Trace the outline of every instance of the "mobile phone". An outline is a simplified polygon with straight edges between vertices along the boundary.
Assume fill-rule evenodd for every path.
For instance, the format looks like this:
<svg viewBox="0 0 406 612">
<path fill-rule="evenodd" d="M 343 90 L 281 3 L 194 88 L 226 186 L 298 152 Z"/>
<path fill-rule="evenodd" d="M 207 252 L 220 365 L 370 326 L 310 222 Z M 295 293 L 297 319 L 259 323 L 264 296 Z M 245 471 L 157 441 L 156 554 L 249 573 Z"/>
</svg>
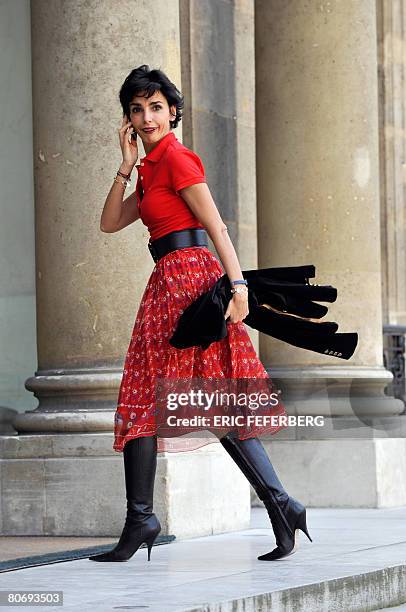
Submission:
<svg viewBox="0 0 406 612">
<path fill-rule="evenodd" d="M 131 136 L 133 140 L 137 140 L 137 133 L 135 132 L 134 131 L 131 135 Z M 126 122 L 129 123 L 130 123 L 130 121 L 127 115 L 127 114 L 124 113 L 125 119 L 126 117 Z"/>
</svg>

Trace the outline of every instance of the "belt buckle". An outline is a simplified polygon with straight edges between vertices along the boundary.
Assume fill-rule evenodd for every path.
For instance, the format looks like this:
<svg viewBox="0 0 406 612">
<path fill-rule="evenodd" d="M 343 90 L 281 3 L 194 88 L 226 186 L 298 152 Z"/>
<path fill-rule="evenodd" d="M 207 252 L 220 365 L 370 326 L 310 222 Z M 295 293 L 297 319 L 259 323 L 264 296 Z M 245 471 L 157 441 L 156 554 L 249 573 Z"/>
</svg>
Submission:
<svg viewBox="0 0 406 612">
<path fill-rule="evenodd" d="M 148 241 L 148 247 L 153 259 L 155 263 L 159 260 L 158 255 L 156 250 L 152 244 L 151 241 Z"/>
</svg>

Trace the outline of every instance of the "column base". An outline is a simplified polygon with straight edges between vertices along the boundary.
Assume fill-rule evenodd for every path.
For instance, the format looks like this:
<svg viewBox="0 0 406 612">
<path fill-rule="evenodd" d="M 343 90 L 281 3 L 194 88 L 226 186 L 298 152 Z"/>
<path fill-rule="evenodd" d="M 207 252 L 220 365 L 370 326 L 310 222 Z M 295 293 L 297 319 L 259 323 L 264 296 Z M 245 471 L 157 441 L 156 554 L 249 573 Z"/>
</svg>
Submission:
<svg viewBox="0 0 406 612">
<path fill-rule="evenodd" d="M 324 427 L 303 427 L 291 428 L 281 431 L 278 440 L 272 440 L 268 437 L 260 438 L 284 486 L 290 495 L 298 499 L 308 507 L 345 507 L 360 508 L 364 507 L 377 508 L 406 506 L 406 416 L 369 418 L 362 422 L 355 417 L 340 417 L 326 418 Z M 251 498 L 252 506 L 262 506 L 261 502 L 252 489 Z"/>
<path fill-rule="evenodd" d="M 401 438 L 393 439 L 349 440 L 313 440 L 289 442 L 272 442 L 270 446 L 264 444 L 287 491 L 308 507 L 388 508 L 406 505 L 406 439 Z M 259 499 L 253 499 L 253 505 L 262 505 Z"/>
<path fill-rule="evenodd" d="M 367 417 L 374 417 L 404 414 L 405 407 L 402 401 L 385 394 L 385 389 L 393 378 L 393 374 L 382 366 L 324 366 L 285 367 L 272 367 L 267 369 L 271 378 L 282 391 L 281 398 L 290 414 L 336 416 L 355 416 L 362 420 Z"/>
<path fill-rule="evenodd" d="M 16 414 L 12 422 L 14 429 L 19 433 L 33 433 L 44 434 L 53 432 L 66 434 L 71 433 L 85 433 L 112 432 L 114 424 L 114 411 L 110 410 L 99 410 L 93 409 L 69 411 L 53 410 L 49 411 L 37 409 Z"/>
<path fill-rule="evenodd" d="M 123 528 L 126 508 L 123 461 L 122 453 L 112 451 L 112 434 L 61 434 L 0 436 L 1 513 L 0 518 L 0 534 L 5 535 L 80 536 L 119 536 Z M 180 539 L 249 528 L 250 516 L 249 484 L 220 444 L 211 444 L 195 451 L 180 453 L 159 453 L 154 496 L 154 509 L 162 525 L 162 535 L 173 535 Z"/>
</svg>

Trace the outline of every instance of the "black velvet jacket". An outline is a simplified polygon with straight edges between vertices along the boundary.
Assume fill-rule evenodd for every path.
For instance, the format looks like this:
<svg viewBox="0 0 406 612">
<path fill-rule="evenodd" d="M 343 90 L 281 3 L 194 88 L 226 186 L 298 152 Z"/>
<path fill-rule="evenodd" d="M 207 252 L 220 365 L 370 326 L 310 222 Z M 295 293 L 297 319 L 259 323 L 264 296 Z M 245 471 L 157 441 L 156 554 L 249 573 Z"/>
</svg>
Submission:
<svg viewBox="0 0 406 612">
<path fill-rule="evenodd" d="M 266 334 L 295 346 L 348 360 L 353 354 L 358 342 L 358 333 L 336 333 L 339 324 L 333 322 L 324 322 L 318 321 L 327 313 L 328 308 L 313 301 L 334 302 L 337 297 L 337 290 L 329 285 L 322 286 L 309 284 L 309 278 L 315 277 L 315 265 L 307 265 L 242 271 L 244 279 L 248 281 L 248 298 L 249 314 L 244 320 L 245 324 Z M 228 277 L 225 273 L 211 288 L 188 306 L 181 315 L 174 333 L 169 343 L 176 348 L 186 348 L 197 345 L 205 349 L 213 342 L 220 340 L 226 336 L 228 322 L 224 318 L 228 303 L 232 296 Z"/>
</svg>

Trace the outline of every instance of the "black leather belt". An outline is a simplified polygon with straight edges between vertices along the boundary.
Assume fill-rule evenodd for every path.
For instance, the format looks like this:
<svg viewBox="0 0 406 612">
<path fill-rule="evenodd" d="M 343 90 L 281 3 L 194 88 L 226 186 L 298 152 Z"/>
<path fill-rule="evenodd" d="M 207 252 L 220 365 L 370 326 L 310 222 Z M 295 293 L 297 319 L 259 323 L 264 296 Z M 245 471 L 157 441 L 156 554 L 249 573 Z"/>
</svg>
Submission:
<svg viewBox="0 0 406 612">
<path fill-rule="evenodd" d="M 188 229 L 171 232 L 153 241 L 148 241 L 148 247 L 154 261 L 156 262 L 165 255 L 175 250 L 195 246 L 208 246 L 208 239 L 206 230 L 202 228 L 192 228 Z"/>
</svg>

